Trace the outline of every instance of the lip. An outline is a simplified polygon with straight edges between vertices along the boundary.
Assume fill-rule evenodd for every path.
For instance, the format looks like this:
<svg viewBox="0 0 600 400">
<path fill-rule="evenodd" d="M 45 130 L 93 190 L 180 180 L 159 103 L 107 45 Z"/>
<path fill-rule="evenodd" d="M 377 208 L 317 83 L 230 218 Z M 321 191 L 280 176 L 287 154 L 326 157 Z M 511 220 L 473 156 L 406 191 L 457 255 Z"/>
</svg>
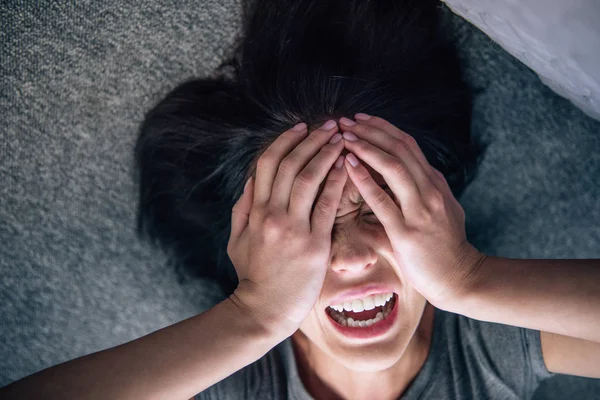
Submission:
<svg viewBox="0 0 600 400">
<path fill-rule="evenodd" d="M 338 295 L 330 301 L 328 305 L 336 305 L 343 304 L 345 301 L 368 296 L 374 294 L 393 292 L 396 292 L 392 286 L 383 284 L 370 284 L 358 288 L 354 288 L 343 292 Z"/>
<path fill-rule="evenodd" d="M 398 295 L 394 293 L 395 301 L 394 306 L 387 318 L 369 327 L 362 327 L 364 328 L 345 326 L 341 325 L 332 318 L 326 310 L 327 318 L 333 325 L 336 330 L 346 337 L 354 339 L 369 339 L 384 335 L 387 332 L 393 327 L 398 315 L 398 310 L 399 304 Z"/>
</svg>

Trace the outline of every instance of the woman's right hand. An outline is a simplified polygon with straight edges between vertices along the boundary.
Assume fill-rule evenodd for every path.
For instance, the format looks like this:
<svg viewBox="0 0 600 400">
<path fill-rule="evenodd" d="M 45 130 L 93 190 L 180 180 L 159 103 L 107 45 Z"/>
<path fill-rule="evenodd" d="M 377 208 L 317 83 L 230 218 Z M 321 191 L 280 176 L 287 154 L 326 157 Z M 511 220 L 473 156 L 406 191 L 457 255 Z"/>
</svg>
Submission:
<svg viewBox="0 0 600 400">
<path fill-rule="evenodd" d="M 306 124 L 299 124 L 300 130 L 290 129 L 279 136 L 260 157 L 257 163 L 256 178 L 250 178 L 242 195 L 232 209 L 231 233 L 227 249 L 228 254 L 237 272 L 239 286 L 229 298 L 246 313 L 250 314 L 271 333 L 288 337 L 296 331 L 317 302 L 324 282 L 330 257 L 331 243 L 331 232 L 347 177 L 341 154 L 344 146 L 334 120 L 307 135 Z M 320 194 L 320 185 L 327 178 Z M 331 139 L 338 139 L 337 143 L 329 143 Z"/>
</svg>

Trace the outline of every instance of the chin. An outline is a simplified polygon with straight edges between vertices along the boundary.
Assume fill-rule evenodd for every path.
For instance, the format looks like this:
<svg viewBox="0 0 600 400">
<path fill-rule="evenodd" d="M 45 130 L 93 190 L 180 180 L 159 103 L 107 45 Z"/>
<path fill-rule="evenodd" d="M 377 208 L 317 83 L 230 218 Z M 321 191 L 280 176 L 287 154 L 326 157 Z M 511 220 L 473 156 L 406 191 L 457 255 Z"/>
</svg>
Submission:
<svg viewBox="0 0 600 400">
<path fill-rule="evenodd" d="M 395 346 L 380 346 L 377 348 L 374 346 L 367 346 L 350 350 L 347 350 L 342 353 L 334 353 L 330 355 L 340 364 L 350 370 L 358 372 L 380 372 L 391 368 L 401 360 L 404 355 L 410 338 L 407 337 L 393 344 Z"/>
</svg>

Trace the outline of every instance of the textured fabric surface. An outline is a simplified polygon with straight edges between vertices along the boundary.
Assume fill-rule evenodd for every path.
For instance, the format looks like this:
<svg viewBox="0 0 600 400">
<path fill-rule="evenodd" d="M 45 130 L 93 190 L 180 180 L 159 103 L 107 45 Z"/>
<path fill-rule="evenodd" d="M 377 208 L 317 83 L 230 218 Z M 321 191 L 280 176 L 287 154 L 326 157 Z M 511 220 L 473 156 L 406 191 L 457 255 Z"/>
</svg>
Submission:
<svg viewBox="0 0 600 400">
<path fill-rule="evenodd" d="M 478 27 L 511 54 L 536 71 L 541 80 L 557 93 L 567 98 L 593 118 L 600 120 L 600 3 L 596 0 L 508 0 L 504 1 L 488 0 L 443 0 L 452 10 Z"/>
<path fill-rule="evenodd" d="M 469 319 L 464 316 L 435 309 L 434 328 L 428 357 L 418 374 L 402 394 L 400 400 L 437 399 L 499 399 L 514 400 L 529 399 L 542 381 L 555 375 L 547 371 L 543 360 L 539 331 Z M 310 400 L 314 399 L 307 391 L 300 380 L 291 339 L 287 338 L 262 358 L 197 395 L 195 400 L 235 400 L 250 399 L 273 400 Z"/>
<path fill-rule="evenodd" d="M 162 254 L 139 242 L 134 233 L 137 189 L 134 176 L 132 150 L 143 114 L 171 89 L 188 78 L 206 75 L 221 62 L 239 30 L 239 1 L 158 1 L 134 4 L 111 0 L 102 2 L 3 2 L 0 6 L 0 220 L 0 335 L 0 382 L 2 386 L 49 366 L 126 342 L 201 312 L 223 297 L 217 286 L 199 280 L 180 285 Z M 600 173 L 600 125 L 543 85 L 536 75 L 473 27 L 455 17 L 468 81 L 480 88 L 474 103 L 473 136 L 490 145 L 477 177 L 461 198 L 467 217 L 467 232 L 472 243 L 487 254 L 519 258 L 600 258 L 600 189 L 597 178 Z M 600 391 L 598 380 L 561 376 L 547 380 L 538 394 L 538 399 L 591 398 Z"/>
</svg>

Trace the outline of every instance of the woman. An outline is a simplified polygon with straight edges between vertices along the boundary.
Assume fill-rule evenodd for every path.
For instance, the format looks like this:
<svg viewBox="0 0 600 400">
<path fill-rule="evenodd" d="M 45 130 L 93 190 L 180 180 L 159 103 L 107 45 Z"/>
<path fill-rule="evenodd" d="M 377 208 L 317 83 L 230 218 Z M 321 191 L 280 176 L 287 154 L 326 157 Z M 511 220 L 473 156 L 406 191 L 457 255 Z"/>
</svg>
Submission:
<svg viewBox="0 0 600 400">
<path fill-rule="evenodd" d="M 551 376 L 541 355 L 540 328 L 566 333 L 561 327 L 533 317 L 513 316 L 501 307 L 517 305 L 521 297 L 505 304 L 495 297 L 499 312 L 468 313 L 458 300 L 484 268 L 494 264 L 465 240 L 463 211 L 456 199 L 473 175 L 472 170 L 480 150 L 470 142 L 470 91 L 461 78 L 459 64 L 444 28 L 438 1 L 313 1 L 256 1 L 246 9 L 244 35 L 226 77 L 189 82 L 174 90 L 147 117 L 136 149 L 141 170 L 141 227 L 171 252 L 177 265 L 198 276 L 213 277 L 225 285 L 233 303 L 276 333 L 252 359 L 259 357 L 291 335 L 290 339 L 253 365 L 221 382 L 238 369 L 226 368 L 198 398 L 268 398 L 298 397 L 359 399 L 430 398 L 529 398 L 541 380 Z M 431 207 L 442 192 L 445 213 L 430 215 L 426 226 L 420 224 Z M 511 325 L 488 324 L 434 311 L 434 307 L 460 314 Z M 354 154 L 364 163 L 358 170 L 350 165 Z M 251 335 L 238 337 L 252 347 Z M 251 180 L 240 199 L 240 191 L 249 176 Z M 253 292 L 252 300 L 244 300 L 244 293 Z M 242 345 L 231 357 L 245 353 Z M 349 132 L 364 141 L 353 142 Z M 532 305 L 531 313 L 544 310 Z"/>
<path fill-rule="evenodd" d="M 49 398 L 129 398 L 264 399 L 529 398 L 540 381 L 556 372 L 599 377 L 600 335 L 598 260 L 514 260 L 485 256 L 466 241 L 463 211 L 456 198 L 468 182 L 478 151 L 469 141 L 470 92 L 461 79 L 459 66 L 439 19 L 436 1 L 327 1 L 299 0 L 291 2 L 255 1 L 247 6 L 244 35 L 228 74 L 186 83 L 175 90 L 146 116 L 136 150 L 141 173 L 140 227 L 172 254 L 176 264 L 198 276 L 212 277 L 224 285 L 230 296 L 206 312 L 123 345 L 62 364 L 12 384 L 2 393 L 17 398 L 42 394 Z"/>
</svg>

